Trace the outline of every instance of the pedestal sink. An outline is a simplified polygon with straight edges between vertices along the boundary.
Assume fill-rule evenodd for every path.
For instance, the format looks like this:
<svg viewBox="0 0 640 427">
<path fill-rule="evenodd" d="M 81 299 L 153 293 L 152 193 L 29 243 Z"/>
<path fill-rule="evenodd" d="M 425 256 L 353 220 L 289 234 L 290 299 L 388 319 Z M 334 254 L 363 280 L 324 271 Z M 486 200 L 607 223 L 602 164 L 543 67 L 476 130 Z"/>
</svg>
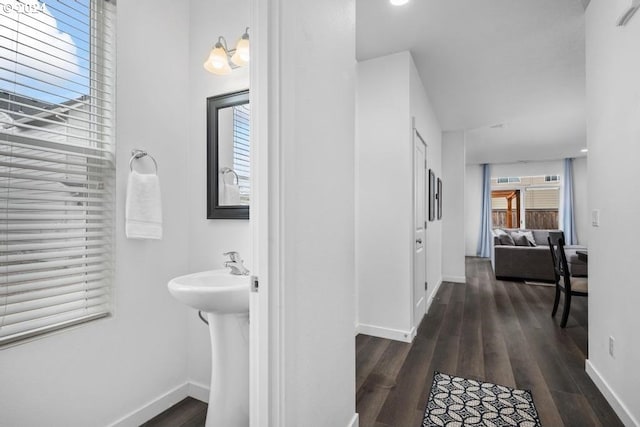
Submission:
<svg viewBox="0 0 640 427">
<path fill-rule="evenodd" d="M 206 427 L 249 427 L 249 297 L 250 277 L 231 275 L 227 269 L 207 271 L 173 278 L 168 284 L 169 292 L 179 301 L 191 307 L 205 312 L 209 323 L 212 351 L 212 361 L 210 393 L 206 422 Z"/>
</svg>

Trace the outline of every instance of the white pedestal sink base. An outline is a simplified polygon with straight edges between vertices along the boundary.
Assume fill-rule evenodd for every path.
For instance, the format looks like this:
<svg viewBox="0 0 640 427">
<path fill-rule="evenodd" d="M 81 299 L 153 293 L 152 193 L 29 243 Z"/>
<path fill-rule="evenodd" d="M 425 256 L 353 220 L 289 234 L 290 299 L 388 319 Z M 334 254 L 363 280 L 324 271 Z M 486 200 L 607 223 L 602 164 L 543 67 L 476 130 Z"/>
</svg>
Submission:
<svg viewBox="0 0 640 427">
<path fill-rule="evenodd" d="M 206 427 L 249 427 L 249 314 L 223 314 L 207 313 L 212 349 L 212 364 L 210 392 L 206 422 Z"/>
</svg>

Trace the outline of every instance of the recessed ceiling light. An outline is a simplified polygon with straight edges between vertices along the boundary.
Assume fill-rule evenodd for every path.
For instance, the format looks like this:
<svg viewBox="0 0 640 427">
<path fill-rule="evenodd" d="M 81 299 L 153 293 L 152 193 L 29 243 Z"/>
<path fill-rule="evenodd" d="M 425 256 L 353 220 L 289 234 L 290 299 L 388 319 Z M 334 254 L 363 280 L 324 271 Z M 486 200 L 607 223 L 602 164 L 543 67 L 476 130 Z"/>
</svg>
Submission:
<svg viewBox="0 0 640 427">
<path fill-rule="evenodd" d="M 389 0 L 392 5 L 397 6 L 401 6 L 406 4 L 410 1 L 408 0 Z"/>
<path fill-rule="evenodd" d="M 583 153 L 587 153 L 588 152 L 588 148 L 585 148 L 581 149 L 582 154 Z"/>
</svg>

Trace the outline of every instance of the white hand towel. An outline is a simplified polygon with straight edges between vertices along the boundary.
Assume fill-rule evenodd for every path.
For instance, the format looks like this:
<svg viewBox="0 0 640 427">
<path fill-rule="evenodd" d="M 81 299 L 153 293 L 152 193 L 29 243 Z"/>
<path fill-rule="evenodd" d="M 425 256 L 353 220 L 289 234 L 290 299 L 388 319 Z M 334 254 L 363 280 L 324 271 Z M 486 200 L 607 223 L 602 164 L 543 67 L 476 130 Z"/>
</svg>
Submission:
<svg viewBox="0 0 640 427">
<path fill-rule="evenodd" d="M 240 205 L 240 193 L 239 186 L 235 184 L 228 184 L 224 183 L 223 206 L 231 206 Z"/>
<path fill-rule="evenodd" d="M 155 174 L 142 174 L 132 171 L 128 179 L 126 199 L 126 237 L 130 239 L 162 239 L 163 230 L 162 225 L 161 196 L 159 177 Z"/>
</svg>

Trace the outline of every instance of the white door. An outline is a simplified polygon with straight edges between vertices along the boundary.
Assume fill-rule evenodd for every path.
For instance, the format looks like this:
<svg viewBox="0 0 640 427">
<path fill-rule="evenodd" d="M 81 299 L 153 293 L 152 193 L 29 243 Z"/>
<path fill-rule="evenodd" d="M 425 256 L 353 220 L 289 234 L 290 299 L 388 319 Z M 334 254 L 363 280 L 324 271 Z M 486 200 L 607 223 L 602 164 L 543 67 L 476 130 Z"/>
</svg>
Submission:
<svg viewBox="0 0 640 427">
<path fill-rule="evenodd" d="M 427 199 L 426 193 L 428 186 L 426 183 L 427 175 L 427 167 L 426 144 L 418 132 L 414 130 L 414 144 L 415 148 L 414 159 L 414 258 L 413 309 L 413 327 L 418 327 L 425 313 L 426 299 L 426 251 Z"/>
</svg>

